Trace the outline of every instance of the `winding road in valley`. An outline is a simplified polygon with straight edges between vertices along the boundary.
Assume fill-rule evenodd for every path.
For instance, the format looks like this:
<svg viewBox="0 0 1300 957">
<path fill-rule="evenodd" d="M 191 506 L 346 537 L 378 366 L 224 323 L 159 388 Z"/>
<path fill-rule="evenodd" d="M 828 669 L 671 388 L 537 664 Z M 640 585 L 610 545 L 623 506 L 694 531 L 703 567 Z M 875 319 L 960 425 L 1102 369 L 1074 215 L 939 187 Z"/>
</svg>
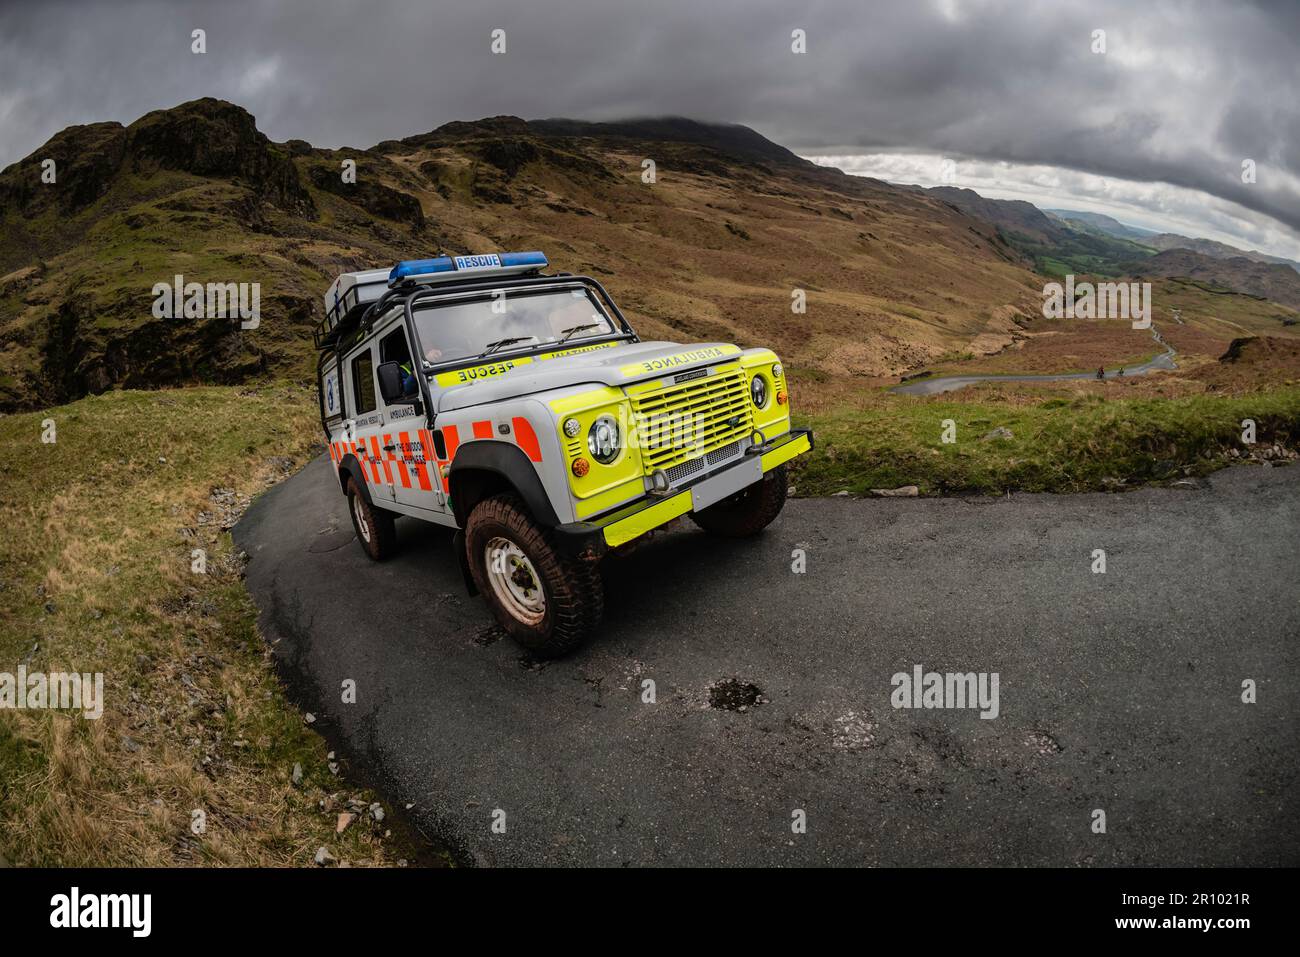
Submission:
<svg viewBox="0 0 1300 957">
<path fill-rule="evenodd" d="M 1097 379 L 1095 372 L 1056 374 L 1004 374 L 948 376 L 907 382 L 891 387 L 888 391 L 901 394 L 930 395 L 949 392 L 980 382 L 1032 382 Z M 1165 348 L 1165 352 L 1139 365 L 1124 367 L 1124 376 L 1135 376 L 1158 370 L 1171 370 L 1177 368 L 1174 359 L 1176 352 L 1152 326 L 1152 338 Z M 1107 379 L 1120 377 L 1117 368 L 1111 368 L 1104 374 Z"/>
</svg>

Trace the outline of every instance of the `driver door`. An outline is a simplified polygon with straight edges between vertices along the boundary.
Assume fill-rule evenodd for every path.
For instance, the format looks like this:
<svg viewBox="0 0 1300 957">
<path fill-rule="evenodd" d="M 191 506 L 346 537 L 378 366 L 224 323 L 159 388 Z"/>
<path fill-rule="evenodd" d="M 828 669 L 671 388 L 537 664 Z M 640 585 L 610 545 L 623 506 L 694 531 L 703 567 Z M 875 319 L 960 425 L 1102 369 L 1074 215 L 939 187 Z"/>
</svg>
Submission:
<svg viewBox="0 0 1300 957">
<path fill-rule="evenodd" d="M 385 424 L 380 437 L 380 447 L 393 478 L 392 489 L 394 500 L 400 504 L 415 508 L 441 512 L 445 510 L 445 502 L 440 483 L 435 483 L 436 467 L 431 436 L 425 425 L 425 418 L 415 405 L 399 401 L 387 402 L 380 397 L 380 403 L 384 411 Z M 399 325 L 379 340 L 380 362 L 396 362 L 418 376 L 418 365 L 412 361 L 404 327 Z M 412 398 L 420 399 L 418 387 Z"/>
</svg>

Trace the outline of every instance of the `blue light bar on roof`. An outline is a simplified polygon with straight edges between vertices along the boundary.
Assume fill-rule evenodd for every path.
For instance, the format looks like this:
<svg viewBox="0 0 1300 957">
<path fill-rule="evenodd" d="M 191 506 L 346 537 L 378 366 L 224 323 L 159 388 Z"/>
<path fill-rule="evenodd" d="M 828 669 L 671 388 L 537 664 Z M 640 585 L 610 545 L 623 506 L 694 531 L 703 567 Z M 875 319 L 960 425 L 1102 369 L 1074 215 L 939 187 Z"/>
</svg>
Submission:
<svg viewBox="0 0 1300 957">
<path fill-rule="evenodd" d="M 389 273 L 388 285 L 393 286 L 404 280 L 446 273 L 455 272 L 455 267 L 448 256 L 432 259 L 405 261 L 397 263 Z"/>
<path fill-rule="evenodd" d="M 510 275 L 543 269 L 549 265 L 546 255 L 539 251 L 508 253 L 493 253 L 397 262 L 389 274 L 388 284 L 391 288 L 405 281 L 422 282 L 444 282 L 463 277 L 491 274 Z"/>
</svg>

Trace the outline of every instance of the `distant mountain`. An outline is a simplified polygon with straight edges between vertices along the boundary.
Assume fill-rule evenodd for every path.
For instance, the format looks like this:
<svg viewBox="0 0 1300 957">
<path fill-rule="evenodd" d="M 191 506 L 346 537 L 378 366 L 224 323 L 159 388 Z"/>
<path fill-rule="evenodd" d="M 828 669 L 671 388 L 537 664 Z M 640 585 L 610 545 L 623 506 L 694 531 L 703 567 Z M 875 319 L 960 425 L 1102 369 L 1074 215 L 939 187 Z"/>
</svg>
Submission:
<svg viewBox="0 0 1300 957">
<path fill-rule="evenodd" d="M 633 140 L 688 143 L 709 147 L 734 158 L 761 161 L 787 166 L 804 167 L 814 165 L 786 148 L 769 140 L 750 128 L 736 124 L 707 123 L 681 117 L 659 117 L 607 122 L 591 122 L 559 118 L 528 121 L 530 131 L 542 136 L 579 137 L 595 137 L 607 142 L 620 137 Z"/>
<path fill-rule="evenodd" d="M 949 203 L 962 212 L 997 226 L 1009 235 L 1015 233 L 1044 242 L 1058 241 L 1064 238 L 1066 231 L 1034 205 L 1026 201 L 1014 200 L 1002 200 L 986 198 L 971 189 L 946 186 L 940 186 L 925 190 L 928 194 Z"/>
<path fill-rule="evenodd" d="M 924 190 L 968 215 L 996 226 L 1009 244 L 1029 260 L 1037 271 L 1051 275 L 1079 274 L 1120 275 L 1129 263 L 1151 253 L 1151 249 L 1130 240 L 1110 235 L 1098 227 L 1048 214 L 1026 201 L 989 199 L 969 189 L 941 186 Z"/>
<path fill-rule="evenodd" d="M 1300 262 L 1267 254 L 1254 250 L 1244 250 L 1224 243 L 1202 238 L 1194 238 L 1172 233 L 1161 233 L 1123 223 L 1107 215 L 1079 210 L 1045 209 L 1046 213 L 1053 218 L 1089 231 L 1094 231 L 1120 239 L 1130 240 L 1159 251 L 1174 249 L 1184 249 L 1217 259 L 1242 258 L 1256 262 L 1282 264 L 1300 271 Z"/>
<path fill-rule="evenodd" d="M 1300 273 L 1285 265 L 1276 263 L 1262 263 L 1239 256 L 1234 258 L 1217 258 L 1186 249 L 1177 248 L 1164 251 L 1132 264 L 1134 274 L 1151 277 L 1186 278 L 1226 290 L 1267 299 L 1300 310 Z"/>
<path fill-rule="evenodd" d="M 969 215 L 997 226 L 1012 246 L 1032 260 L 1037 271 L 1051 274 L 1092 273 L 1108 276 L 1135 274 L 1157 277 L 1193 279 L 1223 289 L 1263 298 L 1300 309 L 1294 297 L 1300 289 L 1300 263 L 1254 251 L 1244 251 L 1223 243 L 1133 227 L 1104 214 L 1064 209 L 1040 209 L 1026 202 L 988 199 L 968 189 L 938 187 L 926 190 Z"/>
<path fill-rule="evenodd" d="M 1144 242 L 1145 238 L 1156 234 L 1156 231 L 1128 225 L 1107 215 L 1093 212 L 1061 209 L 1044 209 L 1045 213 L 1065 221 L 1094 229 L 1106 235 L 1121 239 Z"/>
<path fill-rule="evenodd" d="M 409 147 L 428 148 L 453 144 L 461 135 L 478 135 L 487 129 L 501 136 L 524 136 L 549 140 L 587 139 L 614 148 L 621 140 L 630 149 L 640 143 L 670 143 L 688 145 L 713 151 L 725 158 L 788 167 L 804 168 L 816 166 L 744 125 L 708 123 L 681 117 L 662 117 L 603 122 L 586 121 L 558 118 L 527 121 L 511 116 L 500 116 L 476 121 L 456 121 L 445 124 L 430 132 L 378 144 L 371 149 L 381 153 Z"/>
<path fill-rule="evenodd" d="M 1262 263 L 1283 264 L 1300 272 L 1300 262 L 1270 255 L 1254 250 L 1247 251 L 1216 241 L 1199 238 L 1193 238 L 1171 233 L 1161 233 L 1144 238 L 1141 242 L 1158 250 L 1179 249 L 1187 249 L 1216 259 L 1228 259 L 1241 258 Z"/>
</svg>

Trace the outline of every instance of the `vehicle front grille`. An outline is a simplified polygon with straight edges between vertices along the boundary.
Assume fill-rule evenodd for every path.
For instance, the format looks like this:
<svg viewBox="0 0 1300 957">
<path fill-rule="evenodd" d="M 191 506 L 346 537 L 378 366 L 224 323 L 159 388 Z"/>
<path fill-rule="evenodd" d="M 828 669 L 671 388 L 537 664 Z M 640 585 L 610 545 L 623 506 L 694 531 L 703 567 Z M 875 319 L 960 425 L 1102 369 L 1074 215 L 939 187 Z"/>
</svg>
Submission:
<svg viewBox="0 0 1300 957">
<path fill-rule="evenodd" d="M 668 474 L 672 484 L 736 453 L 740 449 L 725 450 L 753 433 L 752 408 L 743 371 L 736 370 L 682 383 L 631 397 L 632 416 L 646 475 L 663 468 Z"/>
</svg>

